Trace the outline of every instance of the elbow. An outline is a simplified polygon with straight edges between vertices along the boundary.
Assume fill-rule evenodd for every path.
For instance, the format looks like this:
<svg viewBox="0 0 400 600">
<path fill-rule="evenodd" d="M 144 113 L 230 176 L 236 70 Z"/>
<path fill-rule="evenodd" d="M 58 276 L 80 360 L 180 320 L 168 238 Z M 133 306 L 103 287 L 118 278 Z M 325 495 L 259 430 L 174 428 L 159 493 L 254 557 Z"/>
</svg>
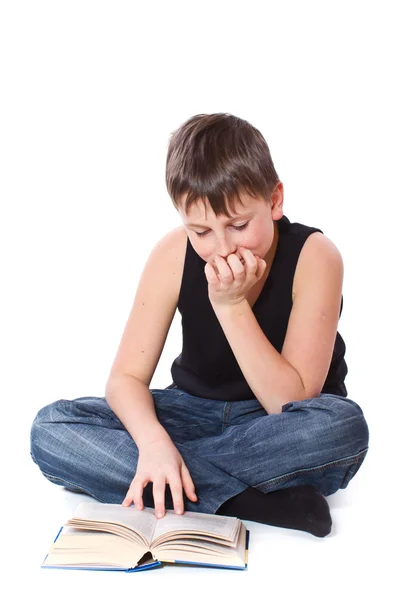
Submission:
<svg viewBox="0 0 400 600">
<path fill-rule="evenodd" d="M 276 398 L 271 398 L 270 396 L 267 398 L 257 398 L 260 403 L 268 415 L 276 414 L 280 414 L 282 411 L 282 406 L 288 402 L 288 401 Z"/>
</svg>

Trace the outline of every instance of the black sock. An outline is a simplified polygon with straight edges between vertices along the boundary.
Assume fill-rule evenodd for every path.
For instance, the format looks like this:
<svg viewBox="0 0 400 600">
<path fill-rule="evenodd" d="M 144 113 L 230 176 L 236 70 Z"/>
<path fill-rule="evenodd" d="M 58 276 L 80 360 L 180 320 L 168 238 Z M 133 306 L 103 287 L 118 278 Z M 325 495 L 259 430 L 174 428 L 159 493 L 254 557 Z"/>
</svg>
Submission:
<svg viewBox="0 0 400 600">
<path fill-rule="evenodd" d="M 235 516 L 241 519 L 249 520 L 280 527 L 306 531 L 318 537 L 323 537 L 330 533 L 332 522 L 328 504 L 324 496 L 312 485 L 303 485 L 279 490 L 265 494 L 251 487 L 246 488 L 243 492 L 229 499 L 220 506 L 216 513 L 228 516 Z"/>
</svg>

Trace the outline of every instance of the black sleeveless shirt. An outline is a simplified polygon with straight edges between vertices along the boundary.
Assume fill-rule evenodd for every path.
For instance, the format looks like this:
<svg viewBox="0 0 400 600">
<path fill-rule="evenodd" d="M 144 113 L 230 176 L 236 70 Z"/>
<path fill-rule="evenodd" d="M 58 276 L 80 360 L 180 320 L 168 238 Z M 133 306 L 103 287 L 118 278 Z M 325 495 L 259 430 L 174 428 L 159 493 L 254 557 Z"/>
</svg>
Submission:
<svg viewBox="0 0 400 600">
<path fill-rule="evenodd" d="M 181 314 L 183 343 L 181 353 L 173 362 L 171 369 L 173 383 L 170 387 L 177 387 L 192 395 L 204 398 L 227 401 L 235 401 L 255 398 L 245 379 L 211 305 L 208 295 L 208 283 L 204 272 L 205 262 L 194 250 L 188 237 L 182 280 L 177 308 Z M 282 351 L 292 305 L 292 286 L 297 262 L 303 245 L 310 234 L 318 231 L 323 233 L 320 229 L 292 222 L 284 215 L 277 223 L 279 231 L 278 243 L 271 268 L 263 288 L 252 309 L 255 316 L 266 337 L 278 352 Z M 337 332 L 330 368 L 321 393 L 330 393 L 347 397 L 347 392 L 344 382 L 347 372 L 347 367 L 344 357 L 346 348 L 343 339 Z M 340 315 L 343 306 L 342 296 Z"/>
</svg>

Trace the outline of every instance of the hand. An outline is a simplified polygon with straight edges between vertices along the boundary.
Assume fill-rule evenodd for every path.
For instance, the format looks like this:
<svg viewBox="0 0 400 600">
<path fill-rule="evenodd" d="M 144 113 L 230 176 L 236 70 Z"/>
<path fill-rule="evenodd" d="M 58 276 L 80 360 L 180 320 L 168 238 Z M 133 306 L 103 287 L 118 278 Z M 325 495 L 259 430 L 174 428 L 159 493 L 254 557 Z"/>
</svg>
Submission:
<svg viewBox="0 0 400 600">
<path fill-rule="evenodd" d="M 184 505 L 182 491 L 182 483 L 187 496 L 191 501 L 196 502 L 195 487 L 190 474 L 179 452 L 173 442 L 168 438 L 150 442 L 139 449 L 139 457 L 136 472 L 122 505 L 128 508 L 133 501 L 136 508 L 143 509 L 143 502 L 142 497 L 143 489 L 149 482 L 153 482 L 153 492 L 155 512 L 157 519 L 164 516 L 165 487 L 167 482 L 170 487 L 176 514 L 184 514 Z"/>
<path fill-rule="evenodd" d="M 263 275 L 267 266 L 265 261 L 254 254 L 249 250 L 242 247 L 238 250 L 243 260 L 243 264 L 235 254 L 229 254 L 226 260 L 219 255 L 216 255 L 215 261 L 219 271 L 218 276 L 212 265 L 208 263 L 205 266 L 205 273 L 208 283 L 208 291 L 210 302 L 214 304 L 236 304 L 247 298 L 246 294 Z"/>
</svg>

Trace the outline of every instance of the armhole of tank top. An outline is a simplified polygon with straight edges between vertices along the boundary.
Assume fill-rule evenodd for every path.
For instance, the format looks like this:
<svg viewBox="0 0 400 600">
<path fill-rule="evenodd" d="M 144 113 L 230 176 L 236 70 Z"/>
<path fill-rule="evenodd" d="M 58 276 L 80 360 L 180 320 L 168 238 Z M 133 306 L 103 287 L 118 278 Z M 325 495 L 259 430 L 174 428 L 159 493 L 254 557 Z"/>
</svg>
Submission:
<svg viewBox="0 0 400 600">
<path fill-rule="evenodd" d="M 188 251 L 189 239 L 185 231 L 185 235 L 183 243 L 179 246 L 179 250 L 181 254 L 182 265 L 182 269 L 180 279 L 177 283 L 177 310 L 181 302 L 183 294 L 183 281 L 184 273 L 185 269 L 186 257 Z"/>
</svg>

